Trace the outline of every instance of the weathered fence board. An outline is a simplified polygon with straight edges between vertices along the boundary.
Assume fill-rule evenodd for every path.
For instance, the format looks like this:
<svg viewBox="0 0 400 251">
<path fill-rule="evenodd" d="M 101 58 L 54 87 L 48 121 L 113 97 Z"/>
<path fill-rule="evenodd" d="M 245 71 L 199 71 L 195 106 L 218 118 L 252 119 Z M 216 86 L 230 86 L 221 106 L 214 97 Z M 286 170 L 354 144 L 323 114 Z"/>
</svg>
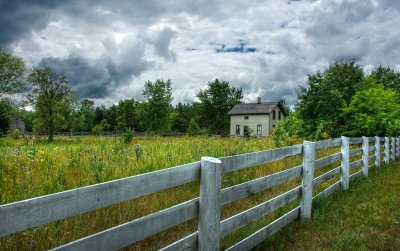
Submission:
<svg viewBox="0 0 400 251">
<path fill-rule="evenodd" d="M 362 176 L 362 170 L 358 171 L 354 173 L 351 175 L 350 174 L 350 178 L 349 176 L 351 182 L 353 180 L 357 177 Z"/>
<path fill-rule="evenodd" d="M 246 182 L 233 186 L 225 188 L 221 191 L 221 204 L 223 205 L 234 201 L 243 198 L 247 197 L 275 186 L 301 176 L 302 172 L 302 166 L 297 166 L 292 168 L 276 173 L 263 177 L 259 178 Z"/>
<path fill-rule="evenodd" d="M 115 250 L 121 248 L 159 232 L 169 228 L 197 216 L 199 212 L 199 200 L 197 198 L 140 218 L 103 231 L 86 237 L 69 243 L 54 249 L 55 250 Z"/>
<path fill-rule="evenodd" d="M 193 250 L 193 251 L 198 249 L 197 242 L 198 244 L 198 233 L 196 230 L 196 232 L 189 235 L 165 247 L 159 250 L 162 251 L 167 251 L 186 250 Z"/>
<path fill-rule="evenodd" d="M 353 169 L 354 168 L 362 165 L 362 160 L 361 159 L 350 163 L 349 165 L 349 169 Z"/>
<path fill-rule="evenodd" d="M 375 146 L 369 146 L 368 148 L 368 152 L 376 151 L 375 150 Z"/>
<path fill-rule="evenodd" d="M 301 154 L 302 152 L 302 146 L 301 144 L 295 145 L 287 147 L 280 148 L 251 153 L 244 154 L 226 157 L 220 158 L 222 162 L 222 167 L 223 173 L 230 172 L 266 163 L 283 159 L 289 157 Z"/>
<path fill-rule="evenodd" d="M 350 157 L 361 154 L 362 153 L 362 149 L 360 148 L 358 149 L 356 149 L 350 150 L 349 155 Z"/>
<path fill-rule="evenodd" d="M 341 160 L 341 153 L 336 153 L 329 156 L 322 158 L 319 159 L 315 161 L 315 170 L 317 170 L 325 166 L 335 162 Z"/>
<path fill-rule="evenodd" d="M 340 166 L 339 166 L 317 177 L 313 180 L 313 187 L 317 186 L 326 181 L 339 174 L 340 174 Z"/>
<path fill-rule="evenodd" d="M 272 235 L 299 217 L 300 206 L 295 208 L 266 226 L 262 228 L 253 234 L 232 246 L 227 249 L 227 251 L 233 251 L 237 250 L 240 251 L 245 250 L 249 250 L 255 247 L 263 242 L 267 237 Z"/>
<path fill-rule="evenodd" d="M 375 142 L 376 142 L 376 138 L 374 137 L 368 137 L 368 139 L 370 143 Z"/>
<path fill-rule="evenodd" d="M 301 192 L 301 185 L 291 190 L 276 197 L 242 212 L 224 220 L 221 222 L 220 231 L 221 237 L 226 235 L 240 228 L 241 227 L 246 225 L 253 221 L 258 219 L 279 208 L 285 205 L 299 197 Z"/>
<path fill-rule="evenodd" d="M 324 140 L 316 142 L 316 150 L 319 150 L 333 147 L 338 146 L 341 144 L 341 138 L 334 138 L 336 139 Z"/>
<path fill-rule="evenodd" d="M 376 158 L 376 156 L 374 155 L 372 155 L 368 157 L 368 161 L 373 160 L 377 159 Z"/>
<path fill-rule="evenodd" d="M 48 195 L 21 201 L 0 206 L 0 237 L 30 228 L 42 225 L 47 223 L 101 208 L 135 198 L 144 195 L 180 185 L 197 180 L 200 174 L 200 161 L 192 163 L 162 170 L 93 185 Z"/>
<path fill-rule="evenodd" d="M 341 185 L 341 181 L 337 181 L 332 185 L 321 192 L 313 198 L 313 202 L 314 200 L 318 200 L 320 199 L 328 196 L 337 190 L 340 189 Z"/>
<path fill-rule="evenodd" d="M 360 137 L 350 137 L 349 139 L 349 143 L 352 144 L 361 144 L 362 142 L 362 138 Z"/>
</svg>

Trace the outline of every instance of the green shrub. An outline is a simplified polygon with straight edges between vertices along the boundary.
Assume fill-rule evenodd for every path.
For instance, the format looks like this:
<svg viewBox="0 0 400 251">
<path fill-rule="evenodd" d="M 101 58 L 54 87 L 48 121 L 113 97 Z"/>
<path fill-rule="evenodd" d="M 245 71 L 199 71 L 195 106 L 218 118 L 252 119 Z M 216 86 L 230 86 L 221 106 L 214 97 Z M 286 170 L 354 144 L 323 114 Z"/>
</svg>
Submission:
<svg viewBox="0 0 400 251">
<path fill-rule="evenodd" d="M 123 134 L 122 135 L 123 142 L 126 144 L 129 144 L 132 140 L 135 134 L 134 130 L 130 128 L 127 128 Z"/>
<path fill-rule="evenodd" d="M 19 139 L 20 135 L 20 133 L 19 129 L 16 129 L 12 131 L 11 136 L 12 139 Z"/>
</svg>

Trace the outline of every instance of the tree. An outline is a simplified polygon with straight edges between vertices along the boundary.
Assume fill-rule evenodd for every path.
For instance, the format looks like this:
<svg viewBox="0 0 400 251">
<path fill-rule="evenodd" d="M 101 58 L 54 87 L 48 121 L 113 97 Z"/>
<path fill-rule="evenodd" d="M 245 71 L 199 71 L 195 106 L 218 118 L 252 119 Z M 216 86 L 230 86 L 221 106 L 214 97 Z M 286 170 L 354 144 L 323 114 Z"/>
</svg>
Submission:
<svg viewBox="0 0 400 251">
<path fill-rule="evenodd" d="M 207 126 L 210 133 L 217 134 L 227 134 L 229 131 L 229 117 L 227 113 L 237 104 L 241 103 L 241 99 L 243 98 L 242 89 L 236 88 L 230 86 L 229 82 L 225 81 L 220 81 L 216 78 L 214 81 L 208 83 L 208 88 L 204 90 L 200 90 L 200 92 L 196 94 L 200 101 L 202 125 Z"/>
<path fill-rule="evenodd" d="M 372 81 L 376 83 L 377 84 L 381 84 L 386 88 L 390 88 L 396 91 L 399 97 L 400 95 L 400 73 L 396 72 L 392 69 L 389 67 L 385 67 L 379 66 L 378 68 L 371 73 L 370 78 L 372 78 Z"/>
<path fill-rule="evenodd" d="M 146 131 L 152 131 L 157 133 L 169 131 L 171 127 L 170 119 L 170 114 L 172 110 L 171 103 L 173 99 L 172 96 L 171 80 L 169 79 L 166 81 L 158 79 L 157 78 L 156 82 L 147 81 L 145 84 L 145 88 L 142 93 L 147 100 L 145 111 L 146 109 L 145 117 Z"/>
<path fill-rule="evenodd" d="M 138 129 L 136 115 L 135 111 L 136 109 L 136 104 L 137 102 L 133 99 L 127 99 L 123 100 L 120 100 L 118 104 L 117 113 L 117 119 L 116 117 L 118 130 L 124 131 L 129 128 L 135 129 L 136 130 Z"/>
<path fill-rule="evenodd" d="M 48 141 L 51 142 L 54 138 L 54 131 L 58 129 L 64 129 L 68 124 L 68 117 L 71 112 L 71 100 L 72 94 L 66 78 L 64 75 L 58 75 L 49 68 L 34 68 L 29 75 L 29 80 L 32 85 L 32 89 L 30 99 L 34 104 L 36 114 L 36 118 L 34 121 L 35 128 L 39 130 L 44 130 L 49 133 Z"/>
<path fill-rule="evenodd" d="M 95 110 L 94 105 L 94 101 L 87 99 L 83 99 L 81 103 L 79 114 L 80 116 L 80 128 L 84 131 L 91 131 L 93 126 L 94 126 Z"/>
<path fill-rule="evenodd" d="M 25 65 L 22 58 L 17 57 L 10 54 L 1 48 L 0 49 L 0 95 L 7 93 L 11 93 L 15 91 L 23 85 L 23 80 L 25 69 Z"/>
<path fill-rule="evenodd" d="M 395 124 L 400 115 L 400 105 L 397 100 L 397 95 L 395 91 L 391 89 L 384 89 L 384 85 L 376 85 L 378 86 L 357 92 L 352 99 L 348 107 L 344 108 L 345 116 L 348 121 L 348 128 L 346 134 L 353 136 L 376 136 L 374 135 L 384 136 L 387 132 L 388 124 Z"/>
<path fill-rule="evenodd" d="M 346 123 L 343 116 L 343 108 L 347 106 L 350 102 L 355 93 L 365 87 L 363 82 L 364 74 L 361 66 L 357 65 L 353 62 L 338 62 L 330 65 L 328 69 L 321 73 L 320 71 L 308 76 L 306 87 L 300 87 L 301 91 L 299 95 L 299 100 L 296 106 L 296 110 L 304 123 L 305 136 L 312 136 L 319 128 L 325 132 L 334 137 L 340 136 L 345 129 Z"/>
<path fill-rule="evenodd" d="M 199 135 L 201 133 L 201 129 L 196 119 L 197 118 L 192 118 L 189 123 L 187 130 L 187 133 L 191 135 Z"/>
<path fill-rule="evenodd" d="M 0 98 L 0 133 L 6 132 L 9 128 L 11 124 L 12 114 L 13 107 L 12 107 L 11 103 L 7 100 L 1 100 Z"/>
<path fill-rule="evenodd" d="M 198 103 L 184 104 L 183 104 L 179 102 L 176 106 L 173 111 L 172 122 L 172 130 L 178 132 L 183 132 L 181 133 L 187 132 L 191 120 L 194 119 L 197 123 L 199 116 L 198 107 Z"/>
</svg>

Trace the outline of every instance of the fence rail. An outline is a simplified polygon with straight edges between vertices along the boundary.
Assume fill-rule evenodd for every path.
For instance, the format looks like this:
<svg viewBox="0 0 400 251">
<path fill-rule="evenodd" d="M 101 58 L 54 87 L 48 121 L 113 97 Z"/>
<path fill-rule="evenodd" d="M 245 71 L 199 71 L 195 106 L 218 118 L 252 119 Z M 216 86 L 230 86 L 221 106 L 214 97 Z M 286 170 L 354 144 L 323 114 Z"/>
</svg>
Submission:
<svg viewBox="0 0 400 251">
<path fill-rule="evenodd" d="M 183 249 L 188 250 L 218 250 L 220 238 L 300 198 L 298 206 L 246 238 L 231 246 L 228 250 L 248 250 L 259 244 L 271 235 L 297 218 L 306 219 L 311 217 L 312 202 L 327 196 L 340 189 L 346 190 L 350 181 L 359 176 L 368 176 L 368 169 L 372 166 L 380 167 L 382 156 L 386 164 L 400 156 L 400 138 L 361 137 L 357 138 L 340 137 L 336 139 L 313 142 L 306 141 L 302 144 L 274 149 L 220 158 L 203 157 L 201 161 L 143 174 L 21 201 L 0 206 L 0 237 L 80 214 L 191 182 L 200 180 L 200 196 L 191 200 L 77 240 L 56 248 L 53 250 L 115 250 L 131 244 L 193 218 L 199 217 L 198 230 L 162 249 L 167 250 Z M 221 189 L 221 174 L 227 173 L 298 155 L 303 155 L 303 164 L 279 172 Z M 268 189 L 302 176 L 302 185 L 294 188 L 271 199 L 221 221 L 219 217 L 221 206 Z M 313 197 L 313 188 L 339 175 L 341 179 Z M 316 160 L 316 151 L 340 146 L 340 152 Z M 314 178 L 315 171 L 339 161 L 340 165 Z M 361 169 L 351 174 L 350 170 L 360 166 Z M 374 160 L 374 164 L 368 163 Z"/>
</svg>

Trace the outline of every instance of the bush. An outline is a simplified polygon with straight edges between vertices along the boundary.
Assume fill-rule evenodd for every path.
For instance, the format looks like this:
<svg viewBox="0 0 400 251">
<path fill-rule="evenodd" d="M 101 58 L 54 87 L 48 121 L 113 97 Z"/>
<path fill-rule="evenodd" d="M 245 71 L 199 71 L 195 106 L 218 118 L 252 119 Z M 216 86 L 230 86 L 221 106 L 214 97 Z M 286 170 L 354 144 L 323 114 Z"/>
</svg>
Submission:
<svg viewBox="0 0 400 251">
<path fill-rule="evenodd" d="M 19 129 L 15 129 L 11 134 L 11 138 L 14 139 L 19 139 L 20 135 L 20 133 Z"/>
<path fill-rule="evenodd" d="M 123 134 L 122 135 L 123 142 L 126 144 L 129 144 L 132 140 L 135 134 L 134 130 L 130 128 L 127 128 Z"/>
<path fill-rule="evenodd" d="M 197 118 L 192 118 L 189 123 L 189 125 L 187 129 L 187 133 L 191 135 L 197 135 L 201 134 L 201 129 L 196 119 Z"/>
</svg>

